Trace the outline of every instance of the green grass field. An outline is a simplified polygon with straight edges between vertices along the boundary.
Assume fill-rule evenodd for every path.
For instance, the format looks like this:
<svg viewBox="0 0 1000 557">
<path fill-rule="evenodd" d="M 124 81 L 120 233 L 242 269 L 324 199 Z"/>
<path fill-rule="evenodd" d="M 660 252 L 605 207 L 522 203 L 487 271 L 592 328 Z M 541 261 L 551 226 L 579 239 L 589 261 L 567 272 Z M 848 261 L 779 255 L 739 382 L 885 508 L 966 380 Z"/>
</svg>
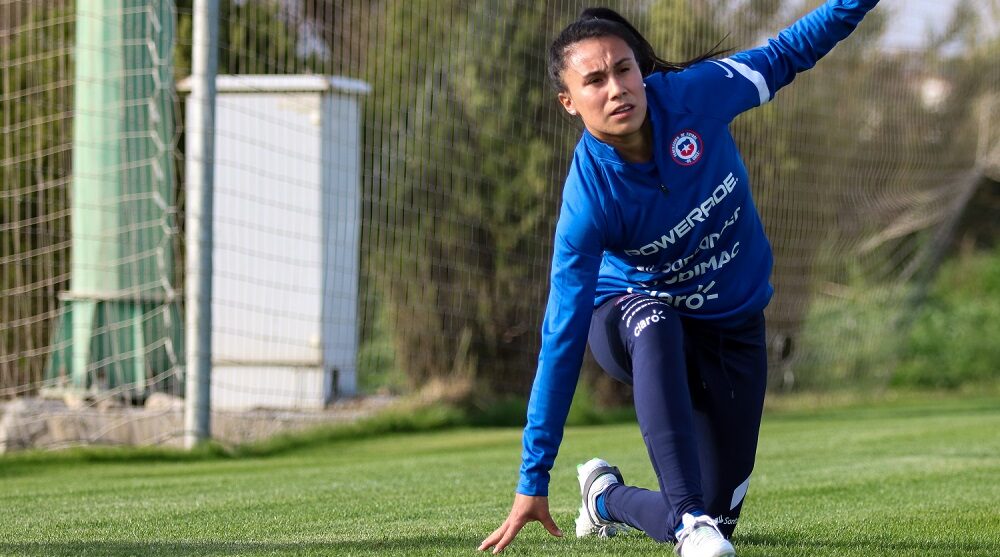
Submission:
<svg viewBox="0 0 1000 557">
<path fill-rule="evenodd" d="M 516 479 L 520 433 L 517 429 L 464 429 L 429 433 L 399 434 L 315 444 L 255 457 L 168 457 L 129 452 L 120 461 L 84 456 L 25 455 L 0 458 L 0 555 L 106 556 L 311 555 L 476 555 L 475 546 L 506 516 Z M 1000 556 L 1000 399 L 993 397 L 884 403 L 876 406 L 768 412 L 765 419 L 757 468 L 735 541 L 739 556 Z M 526 528 L 505 555 L 668 555 L 673 550 L 636 533 L 613 539 L 573 539 L 572 532 L 577 504 L 574 464 L 596 455 L 618 464 L 631 484 L 655 486 L 636 425 L 569 428 L 553 478 L 550 503 L 556 520 L 569 537 L 553 539 L 536 523 Z"/>
</svg>

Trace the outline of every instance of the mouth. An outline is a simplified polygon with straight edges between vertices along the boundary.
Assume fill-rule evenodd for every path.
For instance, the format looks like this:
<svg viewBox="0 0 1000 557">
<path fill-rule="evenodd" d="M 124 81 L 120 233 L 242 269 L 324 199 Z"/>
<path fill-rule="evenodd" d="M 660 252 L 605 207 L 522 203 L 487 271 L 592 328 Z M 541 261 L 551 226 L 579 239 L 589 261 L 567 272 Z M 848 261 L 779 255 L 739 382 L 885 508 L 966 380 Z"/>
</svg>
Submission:
<svg viewBox="0 0 1000 557">
<path fill-rule="evenodd" d="M 632 114 L 635 109 L 635 105 L 631 104 L 624 104 L 614 109 L 610 114 L 611 117 L 620 118 L 625 118 Z"/>
</svg>

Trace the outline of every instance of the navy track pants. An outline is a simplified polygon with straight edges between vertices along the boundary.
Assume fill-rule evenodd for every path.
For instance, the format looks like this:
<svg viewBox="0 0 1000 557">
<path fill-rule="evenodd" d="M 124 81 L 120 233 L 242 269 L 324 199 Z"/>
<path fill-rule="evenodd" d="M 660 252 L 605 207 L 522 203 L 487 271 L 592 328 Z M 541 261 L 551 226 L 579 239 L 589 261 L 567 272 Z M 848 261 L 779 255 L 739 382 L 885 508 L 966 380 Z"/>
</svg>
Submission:
<svg viewBox="0 0 1000 557">
<path fill-rule="evenodd" d="M 678 315 L 671 306 L 659 299 L 639 294 L 631 294 L 609 300 L 594 311 L 588 342 L 595 359 L 610 376 L 633 387 L 634 403 L 641 432 L 659 484 L 659 492 L 626 485 L 614 485 L 605 492 L 605 503 L 611 518 L 642 530 L 659 542 L 675 542 L 674 532 L 683 514 L 699 509 L 716 519 L 725 537 L 731 536 L 738 520 L 754 463 L 766 385 L 766 355 L 764 317 L 760 312 L 737 324 L 723 326 Z"/>
</svg>

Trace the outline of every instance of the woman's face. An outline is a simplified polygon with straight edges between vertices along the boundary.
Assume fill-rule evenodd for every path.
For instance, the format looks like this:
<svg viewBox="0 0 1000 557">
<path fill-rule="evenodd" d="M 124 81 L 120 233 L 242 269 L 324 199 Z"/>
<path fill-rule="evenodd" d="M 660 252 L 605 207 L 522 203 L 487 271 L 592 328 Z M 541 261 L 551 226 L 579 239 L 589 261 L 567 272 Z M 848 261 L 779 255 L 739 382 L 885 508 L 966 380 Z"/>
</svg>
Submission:
<svg viewBox="0 0 1000 557">
<path fill-rule="evenodd" d="M 646 117 L 647 106 L 643 80 L 632 50 L 625 41 L 615 36 L 607 36 L 583 40 L 572 45 L 566 55 L 566 63 L 561 75 L 567 90 L 558 95 L 560 102 L 570 115 L 581 117 L 586 128 L 597 138 L 611 144 L 616 144 L 639 132 Z"/>
</svg>

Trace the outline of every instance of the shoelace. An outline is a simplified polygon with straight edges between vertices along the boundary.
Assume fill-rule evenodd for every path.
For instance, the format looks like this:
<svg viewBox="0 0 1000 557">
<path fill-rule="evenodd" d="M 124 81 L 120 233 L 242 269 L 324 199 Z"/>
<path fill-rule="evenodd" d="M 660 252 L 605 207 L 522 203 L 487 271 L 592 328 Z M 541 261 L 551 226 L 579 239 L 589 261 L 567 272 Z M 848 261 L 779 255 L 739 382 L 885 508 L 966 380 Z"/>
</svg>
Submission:
<svg viewBox="0 0 1000 557">
<path fill-rule="evenodd" d="M 702 542 L 711 540 L 719 537 L 716 531 L 710 526 L 705 524 L 703 525 L 696 525 L 689 534 L 685 536 L 685 540 L 689 540 L 696 545 L 700 545 Z"/>
<path fill-rule="evenodd" d="M 684 545 L 690 543 L 697 547 L 707 541 L 713 541 L 722 537 L 720 532 L 708 522 L 696 522 L 689 528 L 682 531 L 675 549 L 677 555 L 681 555 L 681 549 Z"/>
</svg>

